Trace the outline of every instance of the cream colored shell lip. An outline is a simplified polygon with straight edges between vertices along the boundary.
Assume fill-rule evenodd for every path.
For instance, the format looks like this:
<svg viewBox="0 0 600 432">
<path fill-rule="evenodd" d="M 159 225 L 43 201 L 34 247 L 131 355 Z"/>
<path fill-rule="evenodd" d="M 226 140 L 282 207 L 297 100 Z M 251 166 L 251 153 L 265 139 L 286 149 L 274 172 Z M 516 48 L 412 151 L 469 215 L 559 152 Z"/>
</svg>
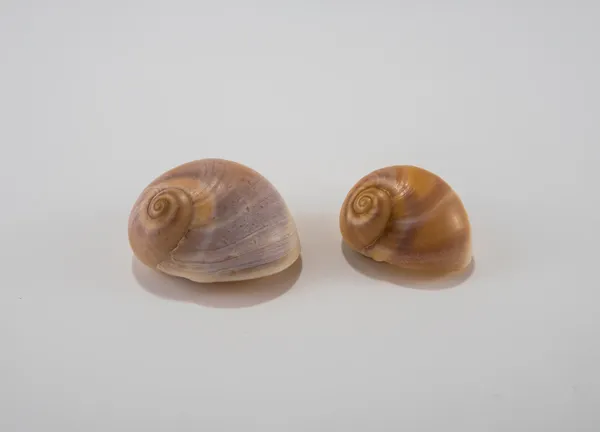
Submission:
<svg viewBox="0 0 600 432">
<path fill-rule="evenodd" d="M 223 159 L 210 158 L 197 160 L 180 165 L 164 173 L 153 181 L 142 191 L 131 210 L 128 226 L 129 243 L 136 257 L 147 266 L 170 275 L 204 283 L 239 281 L 260 278 L 278 273 L 289 267 L 300 257 L 301 248 L 295 222 L 284 200 L 272 183 L 256 171 L 240 163 Z"/>
</svg>

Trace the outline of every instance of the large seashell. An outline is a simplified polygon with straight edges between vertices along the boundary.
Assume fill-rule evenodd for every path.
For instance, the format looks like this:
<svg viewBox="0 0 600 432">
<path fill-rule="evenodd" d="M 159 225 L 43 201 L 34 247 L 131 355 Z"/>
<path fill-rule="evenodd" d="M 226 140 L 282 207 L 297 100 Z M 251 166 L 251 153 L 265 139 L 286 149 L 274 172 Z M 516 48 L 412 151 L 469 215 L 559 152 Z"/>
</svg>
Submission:
<svg viewBox="0 0 600 432">
<path fill-rule="evenodd" d="M 385 262 L 409 270 L 428 272 L 453 272 L 465 269 L 471 261 L 471 230 L 468 215 L 459 197 L 443 179 L 427 170 L 413 166 L 390 166 L 375 171 L 362 178 L 348 193 L 343 203 L 340 214 L 340 228 L 343 239 L 354 250 L 377 261 Z"/>
<path fill-rule="evenodd" d="M 300 257 L 300 243 L 294 221 L 283 199 L 273 185 L 259 173 L 239 163 L 220 159 L 204 159 L 187 163 L 171 169 L 157 178 L 144 189 L 135 203 L 129 218 L 128 232 L 130 245 L 136 257 L 147 266 L 171 275 L 186 278 L 196 282 L 217 282 L 253 279 L 278 273 L 293 264 Z"/>
</svg>

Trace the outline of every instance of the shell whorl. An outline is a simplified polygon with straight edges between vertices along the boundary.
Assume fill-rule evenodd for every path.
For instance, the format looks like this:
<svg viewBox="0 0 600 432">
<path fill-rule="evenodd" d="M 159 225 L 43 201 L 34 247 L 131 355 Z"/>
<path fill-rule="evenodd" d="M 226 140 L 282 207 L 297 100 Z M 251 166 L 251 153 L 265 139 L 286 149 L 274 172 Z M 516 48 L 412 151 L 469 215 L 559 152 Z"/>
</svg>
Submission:
<svg viewBox="0 0 600 432">
<path fill-rule="evenodd" d="M 174 187 L 170 187 L 159 191 L 149 200 L 145 215 L 147 218 L 147 223 L 155 229 L 165 229 L 169 230 L 180 229 L 186 229 L 192 216 L 192 204 L 191 199 L 187 192 L 179 188 Z"/>
<path fill-rule="evenodd" d="M 141 261 L 150 266 L 155 267 L 164 260 L 186 234 L 193 219 L 194 209 L 192 199 L 189 193 L 180 188 L 167 186 L 162 188 L 150 187 L 143 192 L 135 205 L 129 220 L 129 239 L 132 248 Z"/>
<path fill-rule="evenodd" d="M 392 199 L 389 192 L 385 189 L 384 185 L 372 182 L 350 192 L 345 201 L 342 207 L 342 211 L 340 215 L 340 223 L 343 231 L 347 233 L 347 238 L 350 245 L 357 250 L 362 250 L 377 241 L 384 233 L 392 215 Z"/>
</svg>

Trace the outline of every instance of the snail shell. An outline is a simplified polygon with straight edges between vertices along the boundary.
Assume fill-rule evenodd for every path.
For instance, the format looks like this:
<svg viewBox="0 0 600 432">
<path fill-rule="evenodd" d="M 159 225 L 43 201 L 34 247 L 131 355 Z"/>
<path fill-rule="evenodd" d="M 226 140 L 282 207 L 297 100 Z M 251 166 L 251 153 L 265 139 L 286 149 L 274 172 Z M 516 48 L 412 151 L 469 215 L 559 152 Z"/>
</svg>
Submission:
<svg viewBox="0 0 600 432">
<path fill-rule="evenodd" d="M 340 228 L 343 239 L 354 250 L 377 261 L 385 262 L 409 270 L 429 272 L 451 272 L 463 270 L 471 261 L 471 230 L 468 215 L 459 197 L 443 179 L 427 170 L 413 166 L 390 166 L 375 171 L 365 176 L 350 190 L 343 203 L 340 214 Z"/>
<path fill-rule="evenodd" d="M 196 282 L 220 282 L 253 279 L 278 273 L 293 264 L 300 257 L 300 244 L 295 223 L 283 199 L 273 185 L 259 173 L 239 163 L 220 159 L 203 159 L 181 165 L 166 172 L 157 178 L 144 189 L 131 210 L 128 227 L 129 243 L 136 257 L 145 265 L 171 275 L 186 278 Z"/>
</svg>

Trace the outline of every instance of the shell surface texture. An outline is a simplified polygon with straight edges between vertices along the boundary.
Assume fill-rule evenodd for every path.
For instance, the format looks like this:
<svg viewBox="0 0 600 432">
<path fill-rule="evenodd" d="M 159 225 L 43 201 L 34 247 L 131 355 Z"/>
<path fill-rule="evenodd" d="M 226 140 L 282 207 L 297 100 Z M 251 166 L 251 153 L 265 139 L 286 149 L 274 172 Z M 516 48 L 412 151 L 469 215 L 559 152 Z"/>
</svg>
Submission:
<svg viewBox="0 0 600 432">
<path fill-rule="evenodd" d="M 439 176 L 419 167 L 406 165 L 386 167 L 372 172 L 359 180 L 346 196 L 340 212 L 340 230 L 345 243 L 354 250 L 376 261 L 385 262 L 407 270 L 431 273 L 451 273 L 463 270 L 470 264 L 472 257 L 470 221 L 462 201 L 453 189 Z"/>
<path fill-rule="evenodd" d="M 164 173 L 153 181 L 143 190 L 133 206 L 129 217 L 128 226 L 129 243 L 136 257 L 147 266 L 167 274 L 203 283 L 236 281 L 260 278 L 280 272 L 292 265 L 300 257 L 300 243 L 294 221 L 282 197 L 271 183 L 259 173 L 239 163 L 220 159 L 203 159 L 182 164 Z"/>
</svg>

